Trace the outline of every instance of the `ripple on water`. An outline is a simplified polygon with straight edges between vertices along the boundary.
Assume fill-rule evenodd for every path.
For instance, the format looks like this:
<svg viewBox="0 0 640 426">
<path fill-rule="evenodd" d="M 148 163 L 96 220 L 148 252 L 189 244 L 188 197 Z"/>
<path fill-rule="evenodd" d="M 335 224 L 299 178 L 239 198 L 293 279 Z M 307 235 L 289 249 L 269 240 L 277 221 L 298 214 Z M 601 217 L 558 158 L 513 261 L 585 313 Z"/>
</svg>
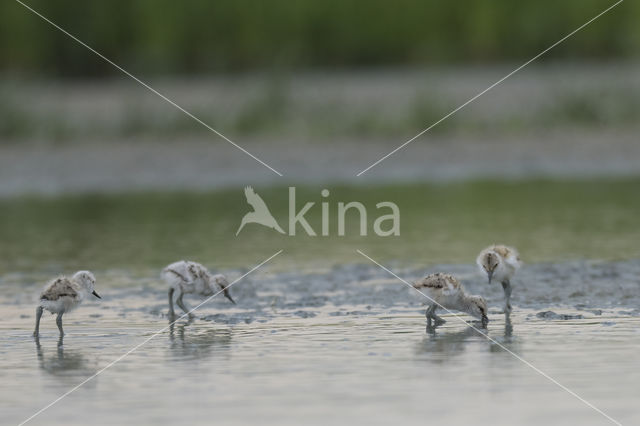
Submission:
<svg viewBox="0 0 640 426">
<path fill-rule="evenodd" d="M 243 424 L 323 424 L 328 421 L 377 424 L 394 420 L 413 425 L 428 419 L 435 423 L 488 423 L 490 419 L 505 418 L 520 424 L 566 421 L 588 424 L 600 422 L 599 415 L 510 355 L 507 350 L 518 354 L 623 423 L 633 424 L 639 421 L 634 405 L 640 396 L 637 347 L 640 325 L 635 298 L 616 301 L 612 293 L 597 302 L 590 296 L 595 286 L 612 286 L 611 278 L 625 280 L 625 262 L 608 266 L 590 265 L 589 283 L 567 278 L 580 264 L 527 266 L 514 285 L 514 312 L 509 321 L 496 311 L 502 304 L 502 289 L 477 280 L 472 267 L 456 266 L 470 292 L 486 294 L 492 307 L 488 331 L 480 332 L 451 315 L 443 315 L 447 322 L 433 331 L 426 328 L 422 298 L 375 268 L 359 265 L 346 265 L 319 274 L 269 274 L 231 287 L 238 306 L 217 298 L 201 308 L 195 320 L 181 319 L 47 413 L 47 423 L 68 423 L 69 404 L 73 404 L 75 417 L 98 419 L 105 423 L 203 423 L 215 418 L 221 422 Z M 65 344 L 58 346 L 54 316 L 43 317 L 39 346 L 31 338 L 34 305 L 30 297 L 0 299 L 6 320 L 0 323 L 0 354 L 4 368 L 0 369 L 0 406 L 5 420 L 15 424 L 169 324 L 166 314 L 166 292 L 160 284 L 137 285 L 134 278 L 131 286 L 103 284 L 103 300 L 88 302 L 67 316 Z M 556 291 L 575 306 L 542 304 L 544 294 Z M 437 269 L 405 271 L 408 280 Z M 635 283 L 615 281 L 615 288 L 632 288 Z M 429 398 L 434 394 L 455 394 L 456 398 Z M 537 281 L 532 278 L 539 273 L 546 279 Z M 292 280 L 309 285 L 287 285 Z M 517 290 L 531 281 L 526 292 Z M 118 280 L 128 279 L 120 270 Z"/>
</svg>

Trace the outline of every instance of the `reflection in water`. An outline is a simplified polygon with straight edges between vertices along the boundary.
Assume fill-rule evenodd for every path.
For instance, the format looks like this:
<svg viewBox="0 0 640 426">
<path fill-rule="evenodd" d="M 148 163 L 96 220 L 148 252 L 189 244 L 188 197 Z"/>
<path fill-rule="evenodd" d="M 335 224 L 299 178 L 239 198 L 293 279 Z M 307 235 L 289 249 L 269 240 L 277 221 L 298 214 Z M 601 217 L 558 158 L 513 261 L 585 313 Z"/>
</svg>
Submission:
<svg viewBox="0 0 640 426">
<path fill-rule="evenodd" d="M 511 322 L 510 313 L 506 313 L 505 316 L 505 323 L 504 338 L 504 342 L 506 343 L 510 343 L 512 339 L 513 329 L 512 323 Z"/>
<path fill-rule="evenodd" d="M 454 332 L 437 332 L 438 326 L 433 326 L 428 324 L 426 330 L 427 335 L 418 345 L 416 352 L 419 354 L 431 354 L 430 360 L 437 363 L 448 361 L 464 352 L 467 345 L 471 342 L 483 342 L 487 344 L 490 352 L 505 352 L 501 347 L 484 336 L 489 336 L 489 332 L 478 325 L 469 326 L 463 330 Z M 505 322 L 503 336 L 491 336 L 493 340 L 498 342 L 512 351 L 511 345 L 513 336 L 513 326 L 509 314 L 505 314 Z M 481 339 L 473 338 L 480 337 Z"/>
<path fill-rule="evenodd" d="M 509 349 L 511 351 L 516 352 L 516 348 L 514 346 L 515 342 L 513 338 L 513 327 L 510 314 L 505 313 L 505 319 L 504 332 L 502 337 L 498 336 L 492 338 L 503 346 L 503 347 L 494 343 L 490 345 L 491 352 L 506 352 L 502 347 Z"/>
<path fill-rule="evenodd" d="M 455 332 L 437 333 L 436 331 L 437 327 L 427 327 L 427 336 L 418 344 L 417 351 L 418 354 L 431 354 L 428 360 L 439 363 L 451 360 L 453 357 L 458 356 L 463 353 L 471 337 L 481 335 L 474 327 L 468 327 L 463 330 Z"/>
<path fill-rule="evenodd" d="M 186 323 L 180 324 L 171 323 L 169 329 L 170 348 L 176 360 L 191 359 L 202 359 L 210 356 L 214 349 L 228 350 L 231 342 L 231 331 L 227 329 L 215 329 L 208 326 L 204 329 L 202 326 L 194 327 L 190 327 L 195 320 L 190 319 Z"/>
<path fill-rule="evenodd" d="M 52 375 L 61 376 L 67 375 L 74 376 L 78 374 L 87 375 L 93 374 L 96 371 L 90 367 L 84 355 L 74 350 L 65 350 L 63 343 L 63 337 L 60 336 L 55 354 L 47 355 L 48 351 L 43 350 L 38 336 L 35 338 L 37 358 L 41 369 Z"/>
</svg>

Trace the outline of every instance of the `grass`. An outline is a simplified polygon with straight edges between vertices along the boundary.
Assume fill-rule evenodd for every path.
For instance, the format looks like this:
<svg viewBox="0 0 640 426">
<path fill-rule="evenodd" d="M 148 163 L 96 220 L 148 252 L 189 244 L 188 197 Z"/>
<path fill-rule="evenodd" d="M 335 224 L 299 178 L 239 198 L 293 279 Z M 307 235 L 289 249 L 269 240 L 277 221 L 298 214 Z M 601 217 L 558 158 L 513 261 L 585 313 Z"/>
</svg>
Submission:
<svg viewBox="0 0 640 426">
<path fill-rule="evenodd" d="M 329 0 L 321 2 L 313 0 L 273 0 L 269 2 L 224 0 L 214 1 L 192 0 L 183 4 L 168 0 L 89 2 L 30 0 L 28 4 L 134 74 L 149 75 L 227 72 L 284 67 L 288 69 L 419 65 L 519 61 L 540 51 L 612 4 L 602 0 L 566 0 L 555 4 L 551 13 L 548 2 L 497 0 L 469 3 L 415 0 L 388 1 L 384 0 Z M 77 45 L 15 2 L 2 2 L 0 6 L 0 67 L 20 75 L 54 75 L 63 77 L 112 75 L 113 70 L 87 52 L 81 52 Z M 553 50 L 548 56 L 578 59 L 625 58 L 637 57 L 640 35 L 637 23 L 640 6 L 635 2 L 625 2 L 567 43 Z"/>
<path fill-rule="evenodd" d="M 439 185 L 355 186 L 331 187 L 329 197 L 331 237 L 309 237 L 299 228 L 297 237 L 286 236 L 256 225 L 248 225 L 236 238 L 235 234 L 241 218 L 249 209 L 240 189 L 207 193 L 149 193 L 73 196 L 58 198 L 21 198 L 0 200 L 0 271 L 45 269 L 106 268 L 157 268 L 176 259 L 191 258 L 222 267 L 248 267 L 282 248 L 286 251 L 282 259 L 294 265 L 313 264 L 327 265 L 364 261 L 354 250 L 360 249 L 383 261 L 400 261 L 408 264 L 469 263 L 483 246 L 496 242 L 511 243 L 520 249 L 526 263 L 582 258 L 607 259 L 636 258 L 640 256 L 640 199 L 637 195 L 640 188 L 640 179 L 598 181 L 537 181 L 505 182 L 483 181 Z M 369 212 L 368 231 L 379 214 L 374 205 L 381 201 L 394 201 L 401 210 L 401 235 L 397 237 L 358 236 L 359 221 L 348 216 L 346 237 L 337 237 L 337 202 L 361 201 Z M 286 187 L 256 188 L 283 228 L 287 230 L 288 196 Z M 318 233 L 321 227 L 320 187 L 302 187 L 296 192 L 299 206 L 308 201 L 317 202 L 306 217 Z"/>
</svg>

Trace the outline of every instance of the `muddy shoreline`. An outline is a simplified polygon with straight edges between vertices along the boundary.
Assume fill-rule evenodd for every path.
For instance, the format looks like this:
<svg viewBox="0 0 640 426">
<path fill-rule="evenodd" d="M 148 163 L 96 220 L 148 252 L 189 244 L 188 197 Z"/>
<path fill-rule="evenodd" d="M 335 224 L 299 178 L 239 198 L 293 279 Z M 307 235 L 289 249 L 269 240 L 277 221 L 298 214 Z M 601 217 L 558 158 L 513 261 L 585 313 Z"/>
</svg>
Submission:
<svg viewBox="0 0 640 426">
<path fill-rule="evenodd" d="M 317 272 L 292 271 L 270 272 L 257 277 L 251 275 L 234 285 L 231 290 L 233 297 L 241 301 L 238 306 L 233 306 L 222 300 L 212 302 L 220 313 L 213 320 L 231 323 L 268 319 L 281 310 L 289 312 L 294 311 L 294 316 L 312 315 L 314 310 L 342 312 L 341 306 L 374 306 L 378 308 L 365 315 L 387 309 L 412 307 L 420 311 L 425 301 L 405 284 L 374 265 L 358 264 L 345 264 Z M 562 309 L 576 310 L 595 315 L 604 310 L 631 316 L 640 316 L 640 260 L 616 262 L 592 261 L 572 261 L 559 263 L 526 264 L 512 282 L 514 288 L 512 302 L 516 307 L 543 312 L 554 311 L 540 318 L 560 319 L 552 314 L 561 314 Z M 166 290 L 157 276 L 157 271 L 136 271 L 135 275 L 124 270 L 95 271 L 101 289 L 115 305 L 123 302 L 123 312 L 127 312 L 127 299 L 136 301 L 135 310 L 156 314 L 164 313 L 166 302 Z M 469 293 L 483 295 L 495 313 L 501 309 L 503 292 L 499 284 L 487 284 L 485 279 L 473 265 L 440 265 L 427 268 L 409 269 L 391 264 L 389 268 L 410 283 L 429 273 L 448 272 L 458 277 Z M 5 290 L 4 302 L 33 303 L 47 275 L 41 273 L 23 274 L 13 273 L 0 277 L 0 284 Z M 218 270 L 232 280 L 247 270 Z M 196 303 L 197 298 L 188 297 L 191 303 Z"/>
</svg>

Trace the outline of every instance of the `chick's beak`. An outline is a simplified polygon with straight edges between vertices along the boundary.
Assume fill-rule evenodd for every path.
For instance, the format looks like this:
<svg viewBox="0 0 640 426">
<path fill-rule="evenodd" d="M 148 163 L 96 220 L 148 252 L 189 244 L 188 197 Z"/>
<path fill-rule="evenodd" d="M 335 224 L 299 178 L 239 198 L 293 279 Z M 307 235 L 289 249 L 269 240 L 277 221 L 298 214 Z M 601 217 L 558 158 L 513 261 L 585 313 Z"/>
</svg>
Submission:
<svg viewBox="0 0 640 426">
<path fill-rule="evenodd" d="M 225 297 L 234 304 L 236 304 L 236 303 L 232 298 L 227 290 L 225 290 L 224 293 Z"/>
<path fill-rule="evenodd" d="M 489 321 L 488 317 L 485 315 L 483 315 L 481 320 L 482 324 L 483 327 L 486 328 Z"/>
<path fill-rule="evenodd" d="M 492 280 L 493 275 L 493 271 L 488 271 L 488 283 L 490 284 Z"/>
<path fill-rule="evenodd" d="M 92 293 L 93 295 L 100 299 L 101 299 L 101 296 L 94 290 Z"/>
</svg>

